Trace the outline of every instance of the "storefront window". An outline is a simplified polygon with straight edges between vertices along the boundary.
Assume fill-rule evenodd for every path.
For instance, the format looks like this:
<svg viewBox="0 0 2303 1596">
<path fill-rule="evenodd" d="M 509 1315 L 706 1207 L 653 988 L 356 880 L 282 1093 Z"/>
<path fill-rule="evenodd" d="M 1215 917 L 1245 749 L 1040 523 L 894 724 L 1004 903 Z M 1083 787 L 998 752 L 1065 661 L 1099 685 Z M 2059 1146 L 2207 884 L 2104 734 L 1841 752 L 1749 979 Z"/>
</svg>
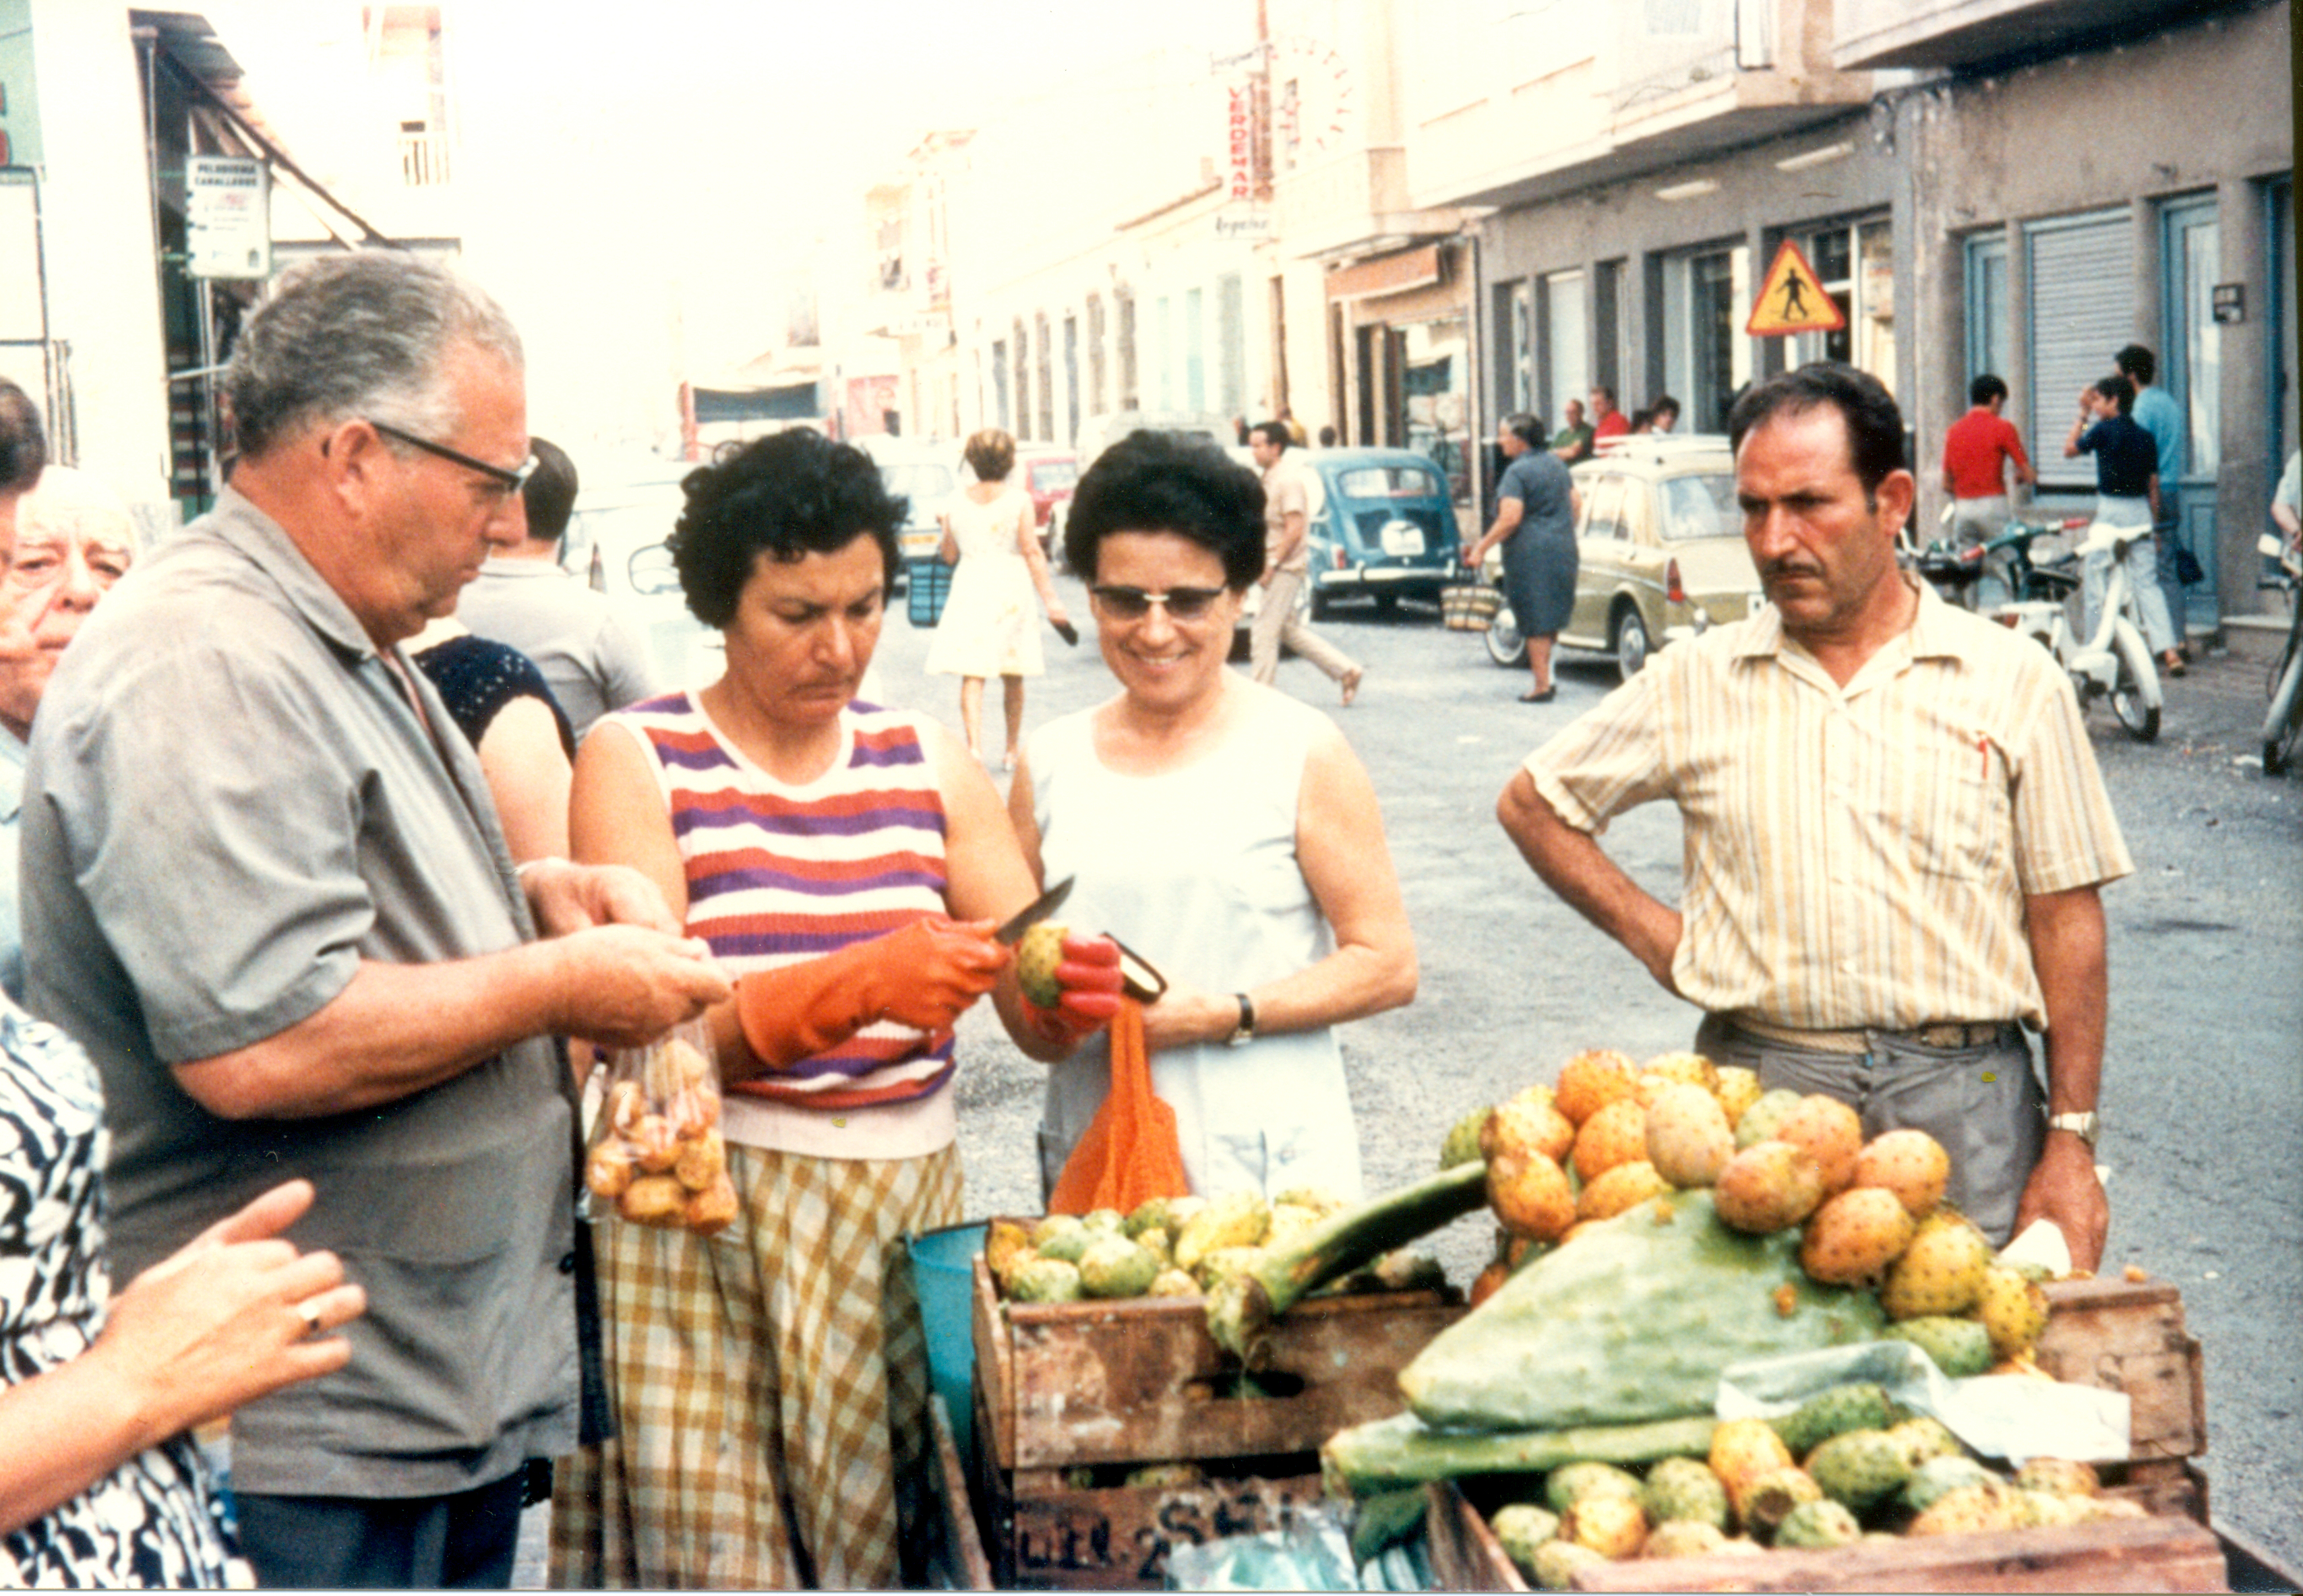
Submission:
<svg viewBox="0 0 2303 1596">
<path fill-rule="evenodd" d="M 1581 399 L 1589 392 L 1590 379 L 1586 337 L 1586 277 L 1582 271 L 1556 273 L 1545 278 L 1546 383 L 1540 412 L 1545 422 L 1555 430 L 1564 423 L 1565 400 Z"/>
<path fill-rule="evenodd" d="M 1432 458 L 1449 481 L 1451 497 L 1460 505 L 1469 505 L 1471 491 L 1471 441 L 1467 430 L 1470 343 L 1466 319 L 1457 316 L 1443 320 L 1410 323 L 1401 330 L 1404 361 L 1400 380 L 1405 412 L 1406 447 Z"/>
<path fill-rule="evenodd" d="M 1665 338 L 1666 388 L 1683 401 L 1683 430 L 1720 433 L 1736 390 L 1751 377 L 1750 341 L 1742 332 L 1750 290 L 1749 248 L 1741 245 L 1732 248 L 1673 257 L 1665 262 Z M 1634 408 L 1647 397 L 1618 393 L 1618 402 Z"/>
<path fill-rule="evenodd" d="M 1879 379 L 1892 392 L 1896 386 L 1894 334 L 1894 262 L 1891 223 L 1881 220 L 1835 226 L 1811 233 L 1799 242 L 1846 324 L 1835 332 L 1797 335 L 1793 350 L 1797 363 L 1823 359 L 1851 364 Z"/>
</svg>

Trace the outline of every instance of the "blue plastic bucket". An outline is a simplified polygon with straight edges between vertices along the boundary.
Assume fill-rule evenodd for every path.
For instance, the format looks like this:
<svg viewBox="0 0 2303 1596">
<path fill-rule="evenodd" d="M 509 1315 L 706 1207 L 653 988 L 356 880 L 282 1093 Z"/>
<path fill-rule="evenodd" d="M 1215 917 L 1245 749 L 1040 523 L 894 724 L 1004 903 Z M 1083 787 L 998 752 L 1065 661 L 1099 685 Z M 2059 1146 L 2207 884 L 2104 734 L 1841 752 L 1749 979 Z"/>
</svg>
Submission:
<svg viewBox="0 0 2303 1596">
<path fill-rule="evenodd" d="M 957 1444 L 964 1463 L 972 1457 L 974 1345 L 972 1334 L 973 1258 L 983 1251 L 989 1225 L 980 1222 L 951 1226 L 907 1239 L 927 1344 L 932 1390 L 945 1399 Z"/>
</svg>

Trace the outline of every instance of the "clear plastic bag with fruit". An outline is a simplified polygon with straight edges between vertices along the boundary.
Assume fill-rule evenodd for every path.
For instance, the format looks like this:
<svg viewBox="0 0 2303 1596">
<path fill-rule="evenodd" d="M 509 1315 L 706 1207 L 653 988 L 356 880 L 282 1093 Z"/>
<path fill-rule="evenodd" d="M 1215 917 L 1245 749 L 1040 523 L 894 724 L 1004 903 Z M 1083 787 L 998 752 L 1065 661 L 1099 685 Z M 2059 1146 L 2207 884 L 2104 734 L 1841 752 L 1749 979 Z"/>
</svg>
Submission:
<svg viewBox="0 0 2303 1596">
<path fill-rule="evenodd" d="M 721 1099 L 709 1027 L 700 1020 L 681 1026 L 649 1047 L 608 1051 L 602 1066 L 603 1098 L 586 1160 L 585 1180 L 595 1215 L 610 1211 L 629 1222 L 709 1235 L 723 1228 L 737 1214 L 738 1202 L 728 1172 L 721 1124 Z"/>
</svg>

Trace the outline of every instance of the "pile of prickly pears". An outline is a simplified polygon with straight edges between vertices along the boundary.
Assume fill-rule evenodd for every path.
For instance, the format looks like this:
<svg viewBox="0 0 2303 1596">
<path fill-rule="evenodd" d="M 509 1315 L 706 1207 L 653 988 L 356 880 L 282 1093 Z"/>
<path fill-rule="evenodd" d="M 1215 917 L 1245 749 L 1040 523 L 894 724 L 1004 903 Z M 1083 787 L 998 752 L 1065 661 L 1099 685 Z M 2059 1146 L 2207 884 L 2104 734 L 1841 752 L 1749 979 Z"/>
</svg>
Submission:
<svg viewBox="0 0 2303 1596">
<path fill-rule="evenodd" d="M 2037 1278 L 1997 1262 L 1984 1235 L 1943 1201 L 1951 1166 L 1945 1150 L 1923 1130 L 1893 1130 L 1865 1144 L 1856 1112 L 1832 1097 L 1760 1088 L 1756 1073 L 1689 1053 L 1667 1053 L 1638 1065 L 1622 1053 L 1602 1049 L 1579 1053 L 1562 1067 L 1556 1086 L 1532 1086 L 1504 1103 L 1467 1116 L 1449 1131 L 1442 1164 L 1485 1157 L 1489 1204 L 1502 1226 L 1497 1257 L 1472 1289 L 1476 1306 L 1532 1256 L 1673 1190 L 1710 1188 L 1720 1222 L 1745 1234 L 1765 1235 L 1801 1226 L 1800 1264 L 1810 1278 L 1826 1284 L 1876 1289 L 1895 1337 L 1918 1344 L 1951 1376 L 2024 1368 L 2047 1319 L 2048 1304 Z"/>
<path fill-rule="evenodd" d="M 1670 1457 L 1648 1466 L 1643 1475 L 1605 1462 L 1575 1462 L 1554 1470 L 1542 1480 L 1542 1500 L 1513 1503 L 1496 1510 L 1490 1524 L 1506 1551 L 1531 1580 L 1546 1589 L 1569 1589 L 1577 1567 L 1601 1561 L 1834 1547 L 1898 1537 L 2082 1524 L 2143 1515 L 2138 1503 L 2102 1494 L 2095 1470 L 2083 1464 L 2038 1457 L 2010 1477 L 1979 1463 L 1936 1420 L 1904 1414 L 1877 1385 L 1850 1384 L 1822 1392 L 1782 1418 L 1734 1420 L 1717 1426 L 1708 1459 Z"/>
</svg>

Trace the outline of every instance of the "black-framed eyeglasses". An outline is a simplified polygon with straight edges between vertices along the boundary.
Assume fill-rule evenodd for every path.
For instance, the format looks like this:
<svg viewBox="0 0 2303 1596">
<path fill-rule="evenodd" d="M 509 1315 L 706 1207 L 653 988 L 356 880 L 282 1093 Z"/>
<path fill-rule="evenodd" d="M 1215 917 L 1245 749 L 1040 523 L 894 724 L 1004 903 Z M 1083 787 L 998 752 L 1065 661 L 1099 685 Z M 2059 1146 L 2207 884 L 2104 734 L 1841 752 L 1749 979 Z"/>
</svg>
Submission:
<svg viewBox="0 0 2303 1596">
<path fill-rule="evenodd" d="M 1163 606 L 1170 620 L 1187 624 L 1206 619 L 1227 590 L 1220 588 L 1177 587 L 1164 592 L 1150 592 L 1135 586 L 1098 584 L 1089 588 L 1091 597 L 1114 619 L 1135 622 L 1146 617 L 1153 605 Z"/>
<path fill-rule="evenodd" d="M 376 433 L 479 473 L 494 483 L 505 499 L 519 492 L 541 463 L 532 453 L 518 468 L 509 469 L 484 461 L 450 447 L 371 418 L 367 422 Z"/>
</svg>

